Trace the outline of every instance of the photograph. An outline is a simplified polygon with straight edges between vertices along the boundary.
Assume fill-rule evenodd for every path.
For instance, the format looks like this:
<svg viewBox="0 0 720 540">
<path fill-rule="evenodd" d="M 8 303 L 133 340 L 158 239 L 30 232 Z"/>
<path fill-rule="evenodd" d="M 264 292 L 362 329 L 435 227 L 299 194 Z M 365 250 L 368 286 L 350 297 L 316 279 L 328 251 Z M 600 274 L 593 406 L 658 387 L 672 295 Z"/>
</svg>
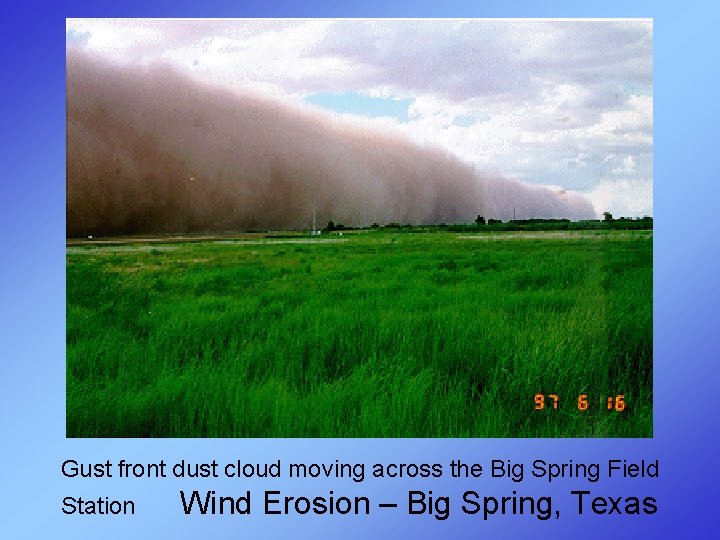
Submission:
<svg viewBox="0 0 720 540">
<path fill-rule="evenodd" d="M 653 438 L 653 19 L 446 19 L 66 19 L 66 88 L 66 389 L 65 434 L 78 438 Z"/>
</svg>

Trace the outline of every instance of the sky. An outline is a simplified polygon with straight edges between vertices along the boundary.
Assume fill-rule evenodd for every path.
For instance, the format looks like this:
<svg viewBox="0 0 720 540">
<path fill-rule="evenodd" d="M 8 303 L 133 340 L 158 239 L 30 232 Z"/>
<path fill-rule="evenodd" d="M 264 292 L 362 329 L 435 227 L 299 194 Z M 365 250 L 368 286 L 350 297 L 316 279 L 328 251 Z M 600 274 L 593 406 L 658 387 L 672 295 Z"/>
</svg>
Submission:
<svg viewBox="0 0 720 540">
<path fill-rule="evenodd" d="M 418 144 L 440 147 L 482 171 L 491 171 L 532 184 L 582 193 L 591 201 L 599 217 L 607 211 L 616 216 L 636 217 L 653 214 L 652 186 L 653 146 L 652 21 L 644 20 L 288 20 L 153 20 L 67 19 L 66 43 L 123 65 L 169 64 L 185 74 L 213 85 L 258 93 L 300 108 L 322 110 L 335 119 L 407 136 Z"/>
</svg>

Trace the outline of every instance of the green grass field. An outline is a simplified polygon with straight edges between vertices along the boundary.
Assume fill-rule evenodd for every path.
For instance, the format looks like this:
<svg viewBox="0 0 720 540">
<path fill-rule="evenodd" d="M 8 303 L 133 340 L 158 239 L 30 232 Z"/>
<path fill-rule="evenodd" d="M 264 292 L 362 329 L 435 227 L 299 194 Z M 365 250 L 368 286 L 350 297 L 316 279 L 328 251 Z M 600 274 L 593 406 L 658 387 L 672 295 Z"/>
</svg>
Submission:
<svg viewBox="0 0 720 540">
<path fill-rule="evenodd" d="M 500 236 L 366 231 L 328 239 L 256 237 L 238 240 L 134 242 L 90 245 L 69 242 L 67 252 L 67 436 L 76 437 L 652 437 L 652 233 L 640 232 L 604 232 L 567 235 Z M 535 410 L 535 393 L 559 395 L 559 407 Z M 607 397 L 624 394 L 625 411 L 607 410 Z M 579 395 L 588 395 L 588 410 L 577 410 Z"/>
</svg>

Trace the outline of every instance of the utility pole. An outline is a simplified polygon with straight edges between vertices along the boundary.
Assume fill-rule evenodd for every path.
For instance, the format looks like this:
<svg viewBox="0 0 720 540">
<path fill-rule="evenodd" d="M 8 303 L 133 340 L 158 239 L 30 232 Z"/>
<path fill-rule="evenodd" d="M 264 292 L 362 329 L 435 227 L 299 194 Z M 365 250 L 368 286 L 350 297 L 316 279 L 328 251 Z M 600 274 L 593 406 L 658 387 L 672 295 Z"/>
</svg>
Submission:
<svg viewBox="0 0 720 540">
<path fill-rule="evenodd" d="M 317 234 L 316 229 L 316 205 L 315 200 L 313 200 L 312 211 L 312 229 L 311 236 L 315 236 Z"/>
</svg>

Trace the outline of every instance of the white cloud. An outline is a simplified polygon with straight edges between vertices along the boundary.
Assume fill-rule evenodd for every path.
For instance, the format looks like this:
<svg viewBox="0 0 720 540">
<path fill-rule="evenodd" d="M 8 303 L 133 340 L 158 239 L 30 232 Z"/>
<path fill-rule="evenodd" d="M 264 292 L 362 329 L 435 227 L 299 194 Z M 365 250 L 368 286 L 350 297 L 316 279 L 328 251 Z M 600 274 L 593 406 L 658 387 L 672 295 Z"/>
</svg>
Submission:
<svg viewBox="0 0 720 540">
<path fill-rule="evenodd" d="M 603 180 L 591 191 L 585 194 L 592 202 L 599 217 L 605 211 L 612 213 L 614 217 L 626 216 L 636 216 L 653 215 L 653 187 L 651 179 L 619 179 L 617 180 Z"/>
<path fill-rule="evenodd" d="M 618 175 L 629 175 L 634 173 L 636 166 L 635 160 L 632 156 L 628 156 L 622 160 L 622 165 L 612 170 L 612 173 Z"/>
</svg>

